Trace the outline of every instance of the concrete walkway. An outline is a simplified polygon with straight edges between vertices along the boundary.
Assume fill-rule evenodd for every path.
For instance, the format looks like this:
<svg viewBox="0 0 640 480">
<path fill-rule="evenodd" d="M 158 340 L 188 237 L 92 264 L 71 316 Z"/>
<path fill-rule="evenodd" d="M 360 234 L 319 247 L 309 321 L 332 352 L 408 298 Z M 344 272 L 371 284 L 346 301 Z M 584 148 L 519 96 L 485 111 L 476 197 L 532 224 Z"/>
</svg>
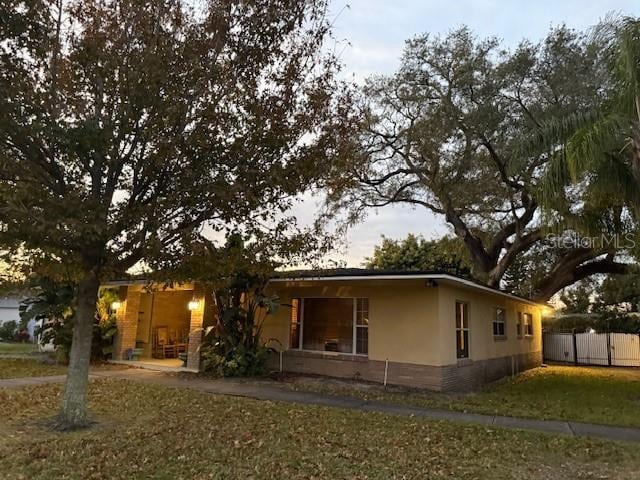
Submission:
<svg viewBox="0 0 640 480">
<path fill-rule="evenodd" d="M 246 381 L 223 379 L 188 378 L 169 375 L 162 372 L 139 369 L 125 369 L 121 370 L 93 370 L 89 376 L 94 379 L 107 377 L 130 380 L 176 388 L 185 388 L 208 393 L 245 397 L 254 399 L 349 409 L 365 412 L 374 412 L 393 415 L 419 417 L 437 420 L 460 422 L 578 437 L 589 437 L 630 442 L 640 442 L 640 428 L 621 427 L 574 422 L 549 420 L 540 420 L 492 415 L 487 415 L 417 407 L 373 401 L 363 400 L 351 397 L 329 395 L 312 392 L 294 391 L 267 381 L 254 380 Z M 22 378 L 0 380 L 0 388 L 15 388 L 52 383 L 63 383 L 66 377 L 62 375 L 57 376 Z"/>
</svg>

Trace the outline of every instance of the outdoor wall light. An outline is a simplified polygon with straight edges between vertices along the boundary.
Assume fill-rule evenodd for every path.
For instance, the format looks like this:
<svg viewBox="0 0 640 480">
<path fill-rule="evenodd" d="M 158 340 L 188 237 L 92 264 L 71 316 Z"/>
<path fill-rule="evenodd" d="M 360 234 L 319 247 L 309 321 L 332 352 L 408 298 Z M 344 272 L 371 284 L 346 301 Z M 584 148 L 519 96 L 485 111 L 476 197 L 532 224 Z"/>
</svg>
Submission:
<svg viewBox="0 0 640 480">
<path fill-rule="evenodd" d="M 120 301 L 115 301 L 111 303 L 111 309 L 114 311 L 119 310 L 122 304 Z"/>
<path fill-rule="evenodd" d="M 200 302 L 197 300 L 192 300 L 188 302 L 188 309 L 192 311 L 198 309 L 200 305 Z"/>
</svg>

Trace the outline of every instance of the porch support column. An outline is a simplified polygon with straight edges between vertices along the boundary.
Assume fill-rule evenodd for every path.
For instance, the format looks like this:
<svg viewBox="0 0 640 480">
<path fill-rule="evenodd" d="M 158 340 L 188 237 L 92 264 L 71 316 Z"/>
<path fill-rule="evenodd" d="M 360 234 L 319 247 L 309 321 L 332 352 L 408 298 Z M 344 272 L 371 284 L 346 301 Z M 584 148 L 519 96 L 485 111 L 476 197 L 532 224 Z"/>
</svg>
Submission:
<svg viewBox="0 0 640 480">
<path fill-rule="evenodd" d="M 205 303 L 204 293 L 201 288 L 195 287 L 194 290 L 194 298 L 198 303 L 197 308 L 192 309 L 191 312 L 189 336 L 188 345 L 187 368 L 196 370 L 200 370 L 200 349 L 202 341 Z"/>
<path fill-rule="evenodd" d="M 119 360 L 125 360 L 127 350 L 135 348 L 136 343 L 138 320 L 140 305 L 141 291 L 134 291 L 129 287 L 121 287 L 119 291 L 120 301 L 120 307 L 116 312 L 117 333 L 114 346 L 114 359 Z"/>
</svg>

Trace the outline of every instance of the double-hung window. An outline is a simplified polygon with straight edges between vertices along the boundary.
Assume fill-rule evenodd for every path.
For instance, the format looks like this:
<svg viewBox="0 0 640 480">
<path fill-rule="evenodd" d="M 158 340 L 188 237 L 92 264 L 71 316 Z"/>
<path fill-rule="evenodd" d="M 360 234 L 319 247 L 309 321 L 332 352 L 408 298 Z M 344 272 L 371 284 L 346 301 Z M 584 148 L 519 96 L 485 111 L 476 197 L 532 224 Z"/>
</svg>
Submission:
<svg viewBox="0 0 640 480">
<path fill-rule="evenodd" d="M 309 297 L 293 299 L 291 303 L 290 332 L 290 348 L 311 351 L 333 352 L 364 355 L 368 355 L 369 302 L 368 298 L 344 298 L 340 297 L 326 298 Z"/>
<path fill-rule="evenodd" d="M 525 336 L 533 336 L 533 318 L 531 313 L 523 313 L 524 333 Z"/>
<path fill-rule="evenodd" d="M 458 359 L 462 359 L 469 358 L 469 333 L 468 304 L 464 302 L 455 302 L 456 340 L 456 353 Z"/>
<path fill-rule="evenodd" d="M 499 307 L 494 309 L 493 329 L 493 333 L 494 337 L 506 337 L 506 313 L 504 308 Z"/>
</svg>

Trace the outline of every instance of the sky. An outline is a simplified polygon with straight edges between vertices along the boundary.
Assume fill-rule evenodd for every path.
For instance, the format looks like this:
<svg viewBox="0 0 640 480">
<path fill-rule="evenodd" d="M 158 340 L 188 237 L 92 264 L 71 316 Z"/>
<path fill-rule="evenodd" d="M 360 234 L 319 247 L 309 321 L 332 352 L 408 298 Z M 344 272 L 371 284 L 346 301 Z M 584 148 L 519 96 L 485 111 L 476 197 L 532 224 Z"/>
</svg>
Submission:
<svg viewBox="0 0 640 480">
<path fill-rule="evenodd" d="M 505 47 L 515 46 L 525 37 L 535 42 L 543 38 L 551 27 L 563 24 L 581 30 L 592 26 L 611 12 L 640 16 L 640 2 L 627 0 L 529 0 L 500 0 L 332 0 L 329 15 L 334 27 L 335 49 L 345 66 L 345 76 L 359 82 L 372 75 L 393 73 L 398 66 L 405 40 L 422 33 L 444 34 L 462 25 L 467 25 L 480 37 L 495 36 L 503 40 Z M 403 238 L 409 233 L 419 234 L 428 239 L 440 237 L 450 231 L 445 222 L 424 209 L 414 210 L 407 207 L 389 206 L 370 213 L 365 221 L 350 230 L 346 238 L 346 248 L 332 257 L 346 266 L 361 267 L 365 257 L 372 255 L 374 246 L 379 243 L 382 235 L 392 238 Z M 302 220 L 309 220 L 318 204 L 317 200 L 307 199 L 295 209 Z"/>
</svg>

